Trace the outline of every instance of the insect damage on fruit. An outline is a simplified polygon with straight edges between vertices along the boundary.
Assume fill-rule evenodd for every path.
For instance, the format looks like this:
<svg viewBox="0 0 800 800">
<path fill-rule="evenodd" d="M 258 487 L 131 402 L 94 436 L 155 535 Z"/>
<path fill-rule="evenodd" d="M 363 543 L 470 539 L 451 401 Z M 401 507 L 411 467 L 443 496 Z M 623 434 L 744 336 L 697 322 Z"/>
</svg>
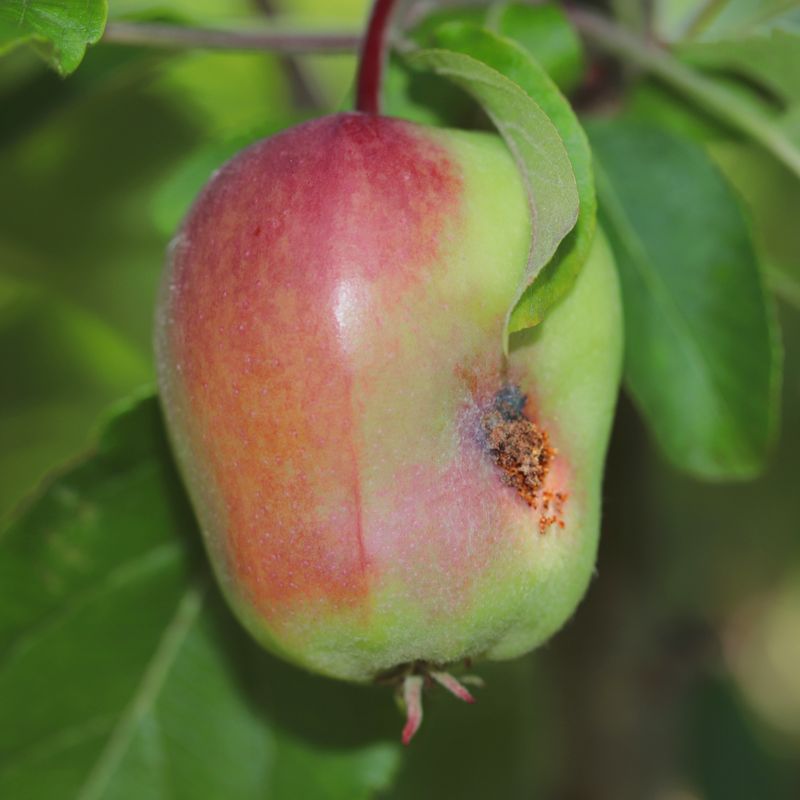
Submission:
<svg viewBox="0 0 800 800">
<path fill-rule="evenodd" d="M 307 669 L 340 679 L 368 683 L 393 671 L 408 714 L 406 742 L 420 724 L 422 691 L 435 684 L 467 698 L 448 670 L 467 659 L 501 660 L 522 655 L 548 639 L 574 611 L 591 578 L 598 530 L 600 477 L 619 373 L 621 325 L 613 264 L 601 240 L 569 294 L 533 334 L 516 336 L 506 360 L 500 352 L 504 321 L 530 247 L 529 205 L 515 164 L 502 142 L 486 133 L 437 130 L 390 118 L 345 114 L 317 120 L 254 144 L 213 177 L 190 212 L 171 251 L 158 308 L 156 338 L 160 387 L 168 428 L 220 584 L 241 622 L 269 649 Z"/>
<path fill-rule="evenodd" d="M 544 490 L 545 480 L 557 452 L 550 444 L 547 433 L 525 415 L 526 397 L 516 385 L 507 385 L 496 394 L 490 407 L 482 416 L 481 423 L 484 447 L 495 464 L 502 472 L 500 478 L 503 483 L 515 489 L 522 499 L 533 509 L 543 508 L 539 528 L 542 534 L 554 523 L 564 528 L 562 516 L 566 493 Z"/>
</svg>

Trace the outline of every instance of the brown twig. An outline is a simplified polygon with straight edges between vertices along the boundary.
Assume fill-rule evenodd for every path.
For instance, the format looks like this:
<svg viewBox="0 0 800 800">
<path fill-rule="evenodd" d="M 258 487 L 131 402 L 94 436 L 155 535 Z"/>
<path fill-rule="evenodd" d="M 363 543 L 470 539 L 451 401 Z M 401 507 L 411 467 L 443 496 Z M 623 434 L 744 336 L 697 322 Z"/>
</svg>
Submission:
<svg viewBox="0 0 800 800">
<path fill-rule="evenodd" d="M 215 29 L 156 23 L 114 21 L 107 24 L 102 40 L 109 43 L 164 48 L 180 48 L 193 47 L 203 49 L 238 50 L 263 50 L 278 53 L 353 53 L 360 47 L 361 38 L 359 34 L 347 31 L 322 31 L 318 32 L 298 31 L 249 31 L 229 29 Z"/>
</svg>

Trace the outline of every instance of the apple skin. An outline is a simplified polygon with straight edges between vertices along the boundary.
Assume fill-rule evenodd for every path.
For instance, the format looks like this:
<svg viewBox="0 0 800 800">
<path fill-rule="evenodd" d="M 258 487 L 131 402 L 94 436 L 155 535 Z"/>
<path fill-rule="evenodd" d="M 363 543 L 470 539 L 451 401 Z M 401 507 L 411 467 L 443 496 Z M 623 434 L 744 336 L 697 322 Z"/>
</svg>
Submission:
<svg viewBox="0 0 800 800">
<path fill-rule="evenodd" d="M 550 637 L 572 613 L 589 583 L 596 555 L 602 471 L 620 374 L 622 330 L 616 273 L 602 235 L 574 287 L 537 328 L 512 336 L 508 359 L 502 354 L 503 321 L 525 267 L 530 240 L 530 213 L 518 170 L 501 140 L 488 134 L 430 128 L 390 118 L 348 112 L 310 122 L 257 143 L 233 158 L 205 187 L 174 240 L 157 310 L 156 341 L 160 389 L 169 431 L 220 584 L 241 621 L 267 648 L 315 672 L 362 682 L 410 661 L 441 665 L 467 658 L 511 659 Z M 511 386 L 526 396 L 525 413 L 546 434 L 557 453 L 547 473 L 543 490 L 567 494 L 559 524 L 539 524 L 545 509 L 529 507 L 488 456 L 480 422 L 499 391 Z"/>
</svg>

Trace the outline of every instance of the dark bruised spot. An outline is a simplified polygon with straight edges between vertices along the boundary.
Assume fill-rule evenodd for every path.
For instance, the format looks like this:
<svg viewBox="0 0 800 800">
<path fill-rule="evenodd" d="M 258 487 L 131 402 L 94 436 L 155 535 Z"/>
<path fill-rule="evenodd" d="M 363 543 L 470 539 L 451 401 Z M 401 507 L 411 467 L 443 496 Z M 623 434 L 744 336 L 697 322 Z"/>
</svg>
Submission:
<svg viewBox="0 0 800 800">
<path fill-rule="evenodd" d="M 523 418 L 523 412 L 527 398 L 516 385 L 507 385 L 498 391 L 493 402 L 493 406 L 506 420 L 511 421 Z"/>
<path fill-rule="evenodd" d="M 524 414 L 526 397 L 516 385 L 507 385 L 497 392 L 490 407 L 482 414 L 481 423 L 484 446 L 494 463 L 502 471 L 500 478 L 503 483 L 514 488 L 523 500 L 532 508 L 537 508 L 542 497 L 544 482 L 556 452 L 549 444 L 546 432 L 542 430 Z"/>
</svg>

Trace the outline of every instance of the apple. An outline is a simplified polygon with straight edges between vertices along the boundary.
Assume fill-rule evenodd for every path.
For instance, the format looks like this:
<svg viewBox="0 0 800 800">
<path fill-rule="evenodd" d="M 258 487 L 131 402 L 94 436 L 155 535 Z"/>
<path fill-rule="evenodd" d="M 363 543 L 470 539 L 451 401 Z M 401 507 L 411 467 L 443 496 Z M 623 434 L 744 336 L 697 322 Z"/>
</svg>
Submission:
<svg viewBox="0 0 800 800">
<path fill-rule="evenodd" d="M 525 268 L 531 237 L 530 209 L 517 167 L 500 138 L 484 133 L 437 129 L 357 111 L 318 119 L 258 142 L 232 159 L 206 185 L 173 242 L 157 312 L 157 363 L 162 402 L 171 438 L 220 584 L 240 620 L 267 648 L 313 671 L 352 682 L 404 677 L 407 702 L 416 707 L 422 677 L 430 675 L 460 692 L 446 666 L 466 660 L 513 658 L 544 642 L 572 613 L 591 579 L 598 536 L 602 471 L 621 368 L 621 313 L 614 266 L 601 234 L 574 287 L 537 328 L 512 335 L 508 357 L 502 350 L 504 320 Z"/>
</svg>

